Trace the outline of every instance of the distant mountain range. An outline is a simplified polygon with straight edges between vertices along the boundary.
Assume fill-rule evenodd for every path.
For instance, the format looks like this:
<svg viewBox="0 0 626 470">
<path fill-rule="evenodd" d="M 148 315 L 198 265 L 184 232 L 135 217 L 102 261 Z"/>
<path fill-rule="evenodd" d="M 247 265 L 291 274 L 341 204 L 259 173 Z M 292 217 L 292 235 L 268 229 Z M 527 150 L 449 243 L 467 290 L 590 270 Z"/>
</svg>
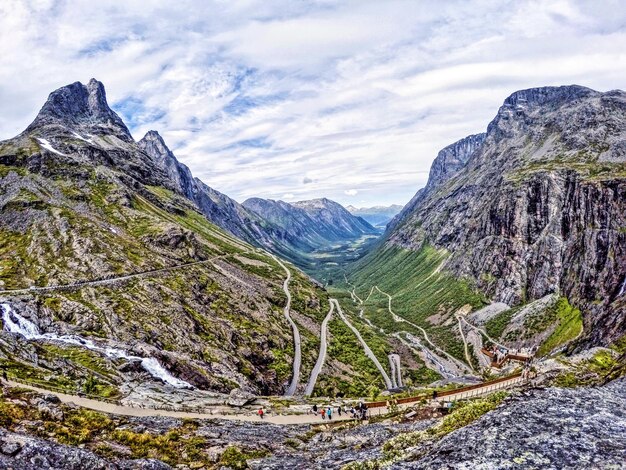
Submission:
<svg viewBox="0 0 626 470">
<path fill-rule="evenodd" d="M 326 198 L 290 203 L 258 198 L 251 198 L 243 202 L 244 207 L 268 222 L 280 228 L 287 242 L 298 249 L 308 252 L 330 244 L 347 240 L 356 239 L 364 235 L 377 235 L 381 232 L 375 228 L 362 218 L 354 216 L 339 204 Z"/>
<path fill-rule="evenodd" d="M 346 206 L 346 209 L 352 214 L 362 218 L 372 225 L 376 227 L 384 228 L 388 222 L 402 210 L 403 206 L 394 204 L 390 206 L 378 206 L 363 208 L 358 208 L 351 205 Z"/>
</svg>

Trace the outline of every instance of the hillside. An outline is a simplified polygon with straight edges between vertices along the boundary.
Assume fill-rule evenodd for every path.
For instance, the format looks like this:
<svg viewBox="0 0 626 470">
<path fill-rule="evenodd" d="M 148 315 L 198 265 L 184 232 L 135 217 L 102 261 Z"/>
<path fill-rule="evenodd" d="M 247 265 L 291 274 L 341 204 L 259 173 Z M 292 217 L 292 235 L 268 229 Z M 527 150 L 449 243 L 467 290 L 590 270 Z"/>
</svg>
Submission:
<svg viewBox="0 0 626 470">
<path fill-rule="evenodd" d="M 489 302 L 500 302 L 516 308 L 502 314 L 502 307 L 474 317 L 519 347 L 545 344 L 544 354 L 579 336 L 579 344 L 609 344 L 626 333 L 626 299 L 623 295 L 626 273 L 626 153 L 625 149 L 626 93 L 619 91 L 600 93 L 577 85 L 520 90 L 507 98 L 484 134 L 472 135 L 442 150 L 433 163 L 428 182 L 389 226 L 384 245 L 352 266 L 349 276 L 361 297 L 375 284 L 394 295 L 396 311 L 439 335 L 440 344 L 460 353 L 461 338 L 453 314 L 467 303 L 474 309 Z M 380 299 L 369 308 L 384 308 L 386 299 Z M 565 321 L 584 322 L 566 330 Z"/>
<path fill-rule="evenodd" d="M 53 92 L 32 124 L 20 135 L 0 143 L 0 294 L 2 298 L 2 330 L 0 334 L 0 364 L 12 376 L 72 390 L 88 388 L 92 394 L 142 400 L 178 389 L 173 396 L 188 396 L 198 391 L 226 393 L 238 388 L 257 394 L 282 394 L 291 378 L 294 348 L 291 326 L 283 314 L 285 269 L 275 258 L 231 234 L 242 224 L 250 228 L 245 208 L 233 227 L 221 228 L 210 222 L 241 210 L 200 182 L 175 160 L 157 133 L 151 132 L 137 144 L 121 119 L 108 106 L 103 85 L 94 79 L 86 85 L 76 82 Z M 308 375 L 318 354 L 320 324 L 329 309 L 327 293 L 303 273 L 290 267 L 291 310 L 302 336 L 302 381 Z M 336 381 L 369 372 L 338 361 L 332 353 Z M 71 287 L 73 283 L 97 280 L 103 282 Z"/>
</svg>

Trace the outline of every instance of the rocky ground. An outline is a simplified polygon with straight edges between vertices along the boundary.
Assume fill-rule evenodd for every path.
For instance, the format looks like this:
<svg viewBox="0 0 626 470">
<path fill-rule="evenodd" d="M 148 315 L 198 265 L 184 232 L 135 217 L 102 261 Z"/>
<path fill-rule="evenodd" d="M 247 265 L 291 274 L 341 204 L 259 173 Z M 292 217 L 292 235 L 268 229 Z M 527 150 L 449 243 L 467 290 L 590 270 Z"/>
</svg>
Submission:
<svg viewBox="0 0 626 470">
<path fill-rule="evenodd" d="M 103 415 L 60 404 L 52 397 L 5 389 L 0 406 L 0 467 L 20 469 L 50 468 L 83 469 L 251 468 L 257 470 L 341 468 L 349 464 L 351 470 L 364 468 L 421 469 L 535 469 L 622 468 L 626 458 L 626 379 L 621 378 L 604 386 L 581 388 L 537 388 L 513 394 L 494 410 L 479 418 L 467 413 L 442 421 L 434 410 L 423 410 L 417 420 L 400 423 L 392 420 L 356 425 L 347 423 L 283 426 L 261 423 L 208 420 L 182 420 L 170 418 L 126 418 Z M 440 432 L 455 420 L 463 424 L 468 415 L 473 423 L 455 430 Z M 481 407 L 468 408 L 473 412 Z"/>
<path fill-rule="evenodd" d="M 551 388 L 520 393 L 507 401 L 505 405 L 474 423 L 447 436 L 429 450 L 427 454 L 412 462 L 397 463 L 391 467 L 397 469 L 413 468 L 436 469 L 444 468 L 473 469 L 518 469 L 539 468 L 544 469 L 623 468 L 626 456 L 626 379 L 620 379 L 606 386 L 575 389 Z M 413 455 L 419 456 L 422 449 L 416 448 Z"/>
</svg>

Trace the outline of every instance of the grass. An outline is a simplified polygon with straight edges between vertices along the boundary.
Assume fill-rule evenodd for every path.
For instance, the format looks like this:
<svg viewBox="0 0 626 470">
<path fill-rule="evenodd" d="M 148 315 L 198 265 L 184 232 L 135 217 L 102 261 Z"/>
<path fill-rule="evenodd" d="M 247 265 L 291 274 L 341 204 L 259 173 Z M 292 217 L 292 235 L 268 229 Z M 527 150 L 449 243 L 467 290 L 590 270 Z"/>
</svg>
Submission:
<svg viewBox="0 0 626 470">
<path fill-rule="evenodd" d="M 541 357 L 546 355 L 558 347 L 576 338 L 583 331 L 583 319 L 580 310 L 569 304 L 567 298 L 561 297 L 549 310 L 548 317 L 555 317 L 558 323 L 555 329 L 545 341 L 541 345 L 538 350 L 537 355 Z"/>
<path fill-rule="evenodd" d="M 519 310 L 518 308 L 510 308 L 499 313 L 490 319 L 485 323 L 485 330 L 488 335 L 496 340 L 500 339 L 504 331 L 513 317 Z"/>
<path fill-rule="evenodd" d="M 396 314 L 411 321 L 427 330 L 433 337 L 433 342 L 461 360 L 465 360 L 461 339 L 451 332 L 449 328 L 434 325 L 427 319 L 436 314 L 443 319 L 447 319 L 462 306 L 469 305 L 474 309 L 482 307 L 486 302 L 483 296 L 469 280 L 454 278 L 440 269 L 449 254 L 445 251 L 426 245 L 418 251 L 412 251 L 395 247 L 381 248 L 367 255 L 353 265 L 347 274 L 348 279 L 357 286 L 357 295 L 364 300 L 368 295 L 371 287 L 376 285 L 393 297 L 392 308 Z M 397 325 L 388 315 L 386 319 L 382 310 L 387 308 L 387 297 L 375 294 L 366 305 L 378 308 L 378 314 L 368 316 L 376 324 L 383 327 L 388 333 L 401 330 L 411 331 L 406 324 Z M 335 279 L 336 283 L 342 283 L 343 279 Z"/>
</svg>

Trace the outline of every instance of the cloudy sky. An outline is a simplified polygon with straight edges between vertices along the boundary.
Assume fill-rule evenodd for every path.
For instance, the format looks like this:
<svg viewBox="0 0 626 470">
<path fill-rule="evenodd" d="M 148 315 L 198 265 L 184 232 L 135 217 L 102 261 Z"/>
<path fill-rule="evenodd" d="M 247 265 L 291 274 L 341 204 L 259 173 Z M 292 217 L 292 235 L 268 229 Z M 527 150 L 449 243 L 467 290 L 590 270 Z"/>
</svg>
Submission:
<svg viewBox="0 0 626 470">
<path fill-rule="evenodd" d="M 209 185 L 241 201 L 253 195 L 290 201 L 325 196 L 346 204 L 363 205 L 405 203 L 426 181 L 430 164 L 439 149 L 469 134 L 483 131 L 505 97 L 515 90 L 543 85 L 581 84 L 603 91 L 626 87 L 626 10 L 622 1 L 439 1 L 417 0 L 298 1 L 250 0 L 105 1 L 28 1 L 2 0 L 0 9 L 0 140 L 20 133 L 34 117 L 50 91 L 69 83 L 97 78 L 105 84 L 110 104 L 124 118 L 137 140 L 149 129 L 158 130 L 180 160 Z"/>
</svg>

